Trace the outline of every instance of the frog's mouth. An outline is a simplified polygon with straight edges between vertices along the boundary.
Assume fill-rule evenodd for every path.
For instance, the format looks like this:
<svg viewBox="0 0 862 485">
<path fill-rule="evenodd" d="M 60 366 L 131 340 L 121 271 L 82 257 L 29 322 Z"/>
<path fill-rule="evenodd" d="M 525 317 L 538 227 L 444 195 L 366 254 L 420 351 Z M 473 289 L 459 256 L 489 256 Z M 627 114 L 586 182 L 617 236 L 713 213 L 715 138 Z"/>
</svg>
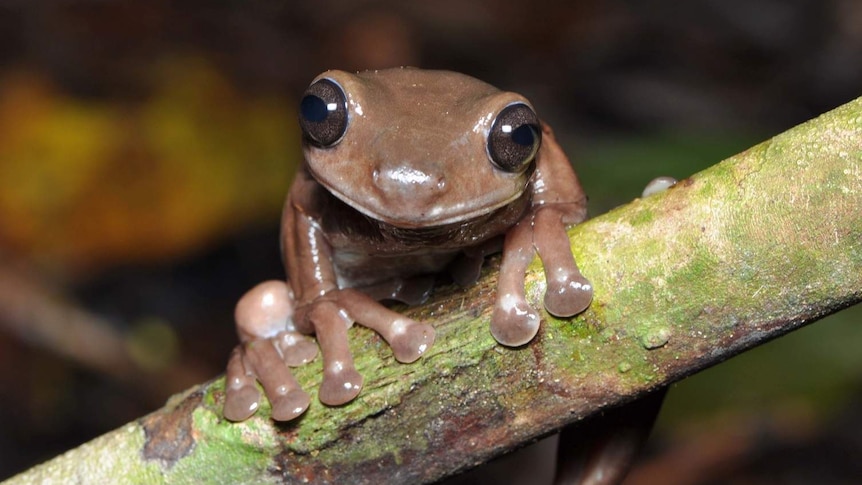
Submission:
<svg viewBox="0 0 862 485">
<path fill-rule="evenodd" d="M 375 247 L 384 252 L 391 250 L 400 254 L 414 250 L 427 253 L 429 247 L 441 250 L 474 246 L 505 232 L 519 221 L 529 207 L 531 199 L 529 192 L 524 192 L 517 198 L 494 209 L 478 211 L 474 217 L 460 217 L 452 222 L 408 226 L 403 224 L 394 224 L 372 214 L 367 213 L 339 198 L 334 192 L 330 192 L 332 204 L 328 210 L 332 217 L 328 217 L 324 223 L 330 231 L 360 235 L 369 240 L 384 244 Z"/>
<path fill-rule="evenodd" d="M 493 205 L 479 207 L 468 211 L 463 210 L 463 206 L 449 205 L 446 211 L 435 210 L 433 206 L 427 210 L 413 212 L 409 218 L 396 213 L 390 214 L 383 214 L 355 202 L 336 190 L 327 187 L 331 194 L 364 216 L 381 224 L 388 225 L 403 231 L 413 231 L 419 233 L 426 231 L 435 231 L 446 227 L 460 224 L 467 225 L 486 219 L 497 211 L 510 205 L 523 198 L 527 192 L 518 193 Z"/>
<path fill-rule="evenodd" d="M 334 197 L 371 220 L 405 230 L 410 229 L 424 230 L 428 228 L 443 227 L 455 224 L 469 224 L 473 221 L 484 220 L 489 215 L 525 199 L 530 200 L 529 182 L 533 174 L 533 169 L 511 178 L 507 184 L 500 184 L 495 191 L 479 192 L 475 197 L 465 198 L 462 191 L 454 190 L 439 195 L 435 194 L 424 194 L 418 190 L 412 193 L 388 192 L 377 189 L 373 184 L 352 183 L 347 185 L 343 180 L 330 180 L 315 173 L 312 168 L 308 167 L 313 178 L 319 183 Z"/>
<path fill-rule="evenodd" d="M 525 210 L 529 204 L 529 198 L 523 196 L 497 208 L 483 212 L 473 217 L 459 219 L 459 221 L 419 227 L 405 227 L 388 223 L 378 219 L 373 220 L 380 234 L 389 239 L 399 241 L 408 246 L 415 243 L 424 247 L 431 246 L 437 246 L 443 248 L 452 246 L 457 247 L 472 246 L 503 232 L 515 224 L 522 218 Z"/>
</svg>

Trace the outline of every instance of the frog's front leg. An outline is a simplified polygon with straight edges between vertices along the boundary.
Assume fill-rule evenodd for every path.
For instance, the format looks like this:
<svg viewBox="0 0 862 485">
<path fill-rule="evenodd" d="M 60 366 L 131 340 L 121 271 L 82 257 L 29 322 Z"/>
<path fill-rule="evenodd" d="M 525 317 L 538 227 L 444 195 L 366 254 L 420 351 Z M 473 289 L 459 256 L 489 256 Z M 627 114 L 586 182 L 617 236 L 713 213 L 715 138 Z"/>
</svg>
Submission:
<svg viewBox="0 0 862 485">
<path fill-rule="evenodd" d="M 505 238 L 497 288 L 497 296 L 491 319 L 491 333 L 499 343 L 508 346 L 519 346 L 530 342 L 539 330 L 540 317 L 525 299 L 524 281 L 527 268 L 535 255 L 533 243 L 532 217 L 526 217 L 510 229 Z"/>
<path fill-rule="evenodd" d="M 543 264 L 547 284 L 544 299 L 544 305 L 548 312 L 559 317 L 568 317 L 578 314 L 588 307 L 592 299 L 592 285 L 581 273 L 574 259 L 566 230 L 565 219 L 575 210 L 567 204 L 549 204 L 538 209 L 533 218 L 534 244 Z"/>
<path fill-rule="evenodd" d="M 506 233 L 498 285 L 498 292 L 491 324 L 491 332 L 501 344 L 512 346 L 522 345 L 530 341 L 538 331 L 540 318 L 537 312 L 528 305 L 525 296 L 524 281 L 527 268 L 535 254 L 539 255 L 544 267 L 547 286 L 543 304 L 550 314 L 562 317 L 572 316 L 586 309 L 592 300 L 592 286 L 580 272 L 572 254 L 566 227 L 584 220 L 586 200 L 576 176 L 567 158 L 556 141 L 550 128 L 543 124 L 543 141 L 536 159 L 536 168 L 531 185 L 533 195 L 531 206 L 521 221 Z"/>
<path fill-rule="evenodd" d="M 296 296 L 297 306 L 294 322 L 299 331 L 317 336 L 323 359 L 324 374 L 318 398 L 326 405 L 339 405 L 354 399 L 362 387 L 362 378 L 356 370 L 348 343 L 347 330 L 355 322 L 379 333 L 389 343 L 398 361 L 411 362 L 419 358 L 434 341 L 435 333 L 431 326 L 417 322 L 387 308 L 360 290 L 349 288 L 339 288 L 332 258 L 333 251 L 324 235 L 320 215 L 326 212 L 320 208 L 320 187 L 308 183 L 293 191 L 285 209 L 283 243 L 286 264 Z"/>
</svg>

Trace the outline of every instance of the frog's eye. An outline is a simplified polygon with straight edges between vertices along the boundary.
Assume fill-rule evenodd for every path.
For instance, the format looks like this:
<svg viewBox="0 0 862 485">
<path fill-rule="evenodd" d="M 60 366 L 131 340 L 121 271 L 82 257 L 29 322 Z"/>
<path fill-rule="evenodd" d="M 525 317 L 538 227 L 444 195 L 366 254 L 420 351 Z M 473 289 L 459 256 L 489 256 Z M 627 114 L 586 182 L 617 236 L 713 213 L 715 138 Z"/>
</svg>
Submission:
<svg viewBox="0 0 862 485">
<path fill-rule="evenodd" d="M 535 157 L 541 142 L 541 132 L 537 115 L 530 107 L 522 103 L 514 103 L 504 108 L 498 115 L 492 125 L 488 138 L 488 152 L 493 163 L 499 168 L 505 171 L 515 173 L 525 170 Z"/>
<path fill-rule="evenodd" d="M 301 100 L 299 122 L 305 136 L 316 144 L 325 147 L 329 147 L 340 141 L 346 131 L 348 119 L 346 99 L 345 93 L 339 85 L 329 79 L 321 79 L 308 86 Z"/>
</svg>

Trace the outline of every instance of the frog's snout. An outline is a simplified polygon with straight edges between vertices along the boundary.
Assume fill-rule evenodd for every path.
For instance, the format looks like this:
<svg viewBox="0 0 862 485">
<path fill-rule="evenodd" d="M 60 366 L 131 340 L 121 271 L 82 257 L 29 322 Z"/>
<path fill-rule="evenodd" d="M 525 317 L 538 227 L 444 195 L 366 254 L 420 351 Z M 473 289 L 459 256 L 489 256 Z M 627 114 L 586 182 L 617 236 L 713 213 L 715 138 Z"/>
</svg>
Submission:
<svg viewBox="0 0 862 485">
<path fill-rule="evenodd" d="M 440 171 L 434 170 L 432 164 L 422 164 L 394 163 L 383 165 L 374 170 L 373 177 L 374 184 L 386 198 L 394 200 L 402 199 L 407 200 L 432 200 L 438 198 L 448 190 L 448 186 L 446 178 Z"/>
</svg>

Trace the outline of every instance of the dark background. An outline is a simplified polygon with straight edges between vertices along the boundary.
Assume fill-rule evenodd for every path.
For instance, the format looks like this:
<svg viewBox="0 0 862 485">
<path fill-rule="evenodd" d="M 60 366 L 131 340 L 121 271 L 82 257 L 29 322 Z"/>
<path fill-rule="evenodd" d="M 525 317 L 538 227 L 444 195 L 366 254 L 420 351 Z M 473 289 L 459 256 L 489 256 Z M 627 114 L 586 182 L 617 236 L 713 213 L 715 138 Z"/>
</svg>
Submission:
<svg viewBox="0 0 862 485">
<path fill-rule="evenodd" d="M 219 375 L 235 340 L 231 307 L 244 290 L 263 279 L 282 277 L 277 240 L 280 205 L 299 156 L 295 102 L 311 78 L 328 67 L 350 70 L 408 65 L 460 71 L 527 96 L 558 133 L 584 182 L 593 216 L 633 199 L 655 175 L 686 176 L 862 94 L 862 3 L 850 0 L 553 1 L 506 2 L 441 0 L 428 2 L 318 0 L 145 2 L 0 0 L 0 480 L 159 407 L 170 394 Z M 851 309 L 684 381 L 671 390 L 649 450 L 628 483 L 850 483 L 862 475 L 862 424 L 859 419 L 862 361 L 859 310 Z"/>
</svg>

